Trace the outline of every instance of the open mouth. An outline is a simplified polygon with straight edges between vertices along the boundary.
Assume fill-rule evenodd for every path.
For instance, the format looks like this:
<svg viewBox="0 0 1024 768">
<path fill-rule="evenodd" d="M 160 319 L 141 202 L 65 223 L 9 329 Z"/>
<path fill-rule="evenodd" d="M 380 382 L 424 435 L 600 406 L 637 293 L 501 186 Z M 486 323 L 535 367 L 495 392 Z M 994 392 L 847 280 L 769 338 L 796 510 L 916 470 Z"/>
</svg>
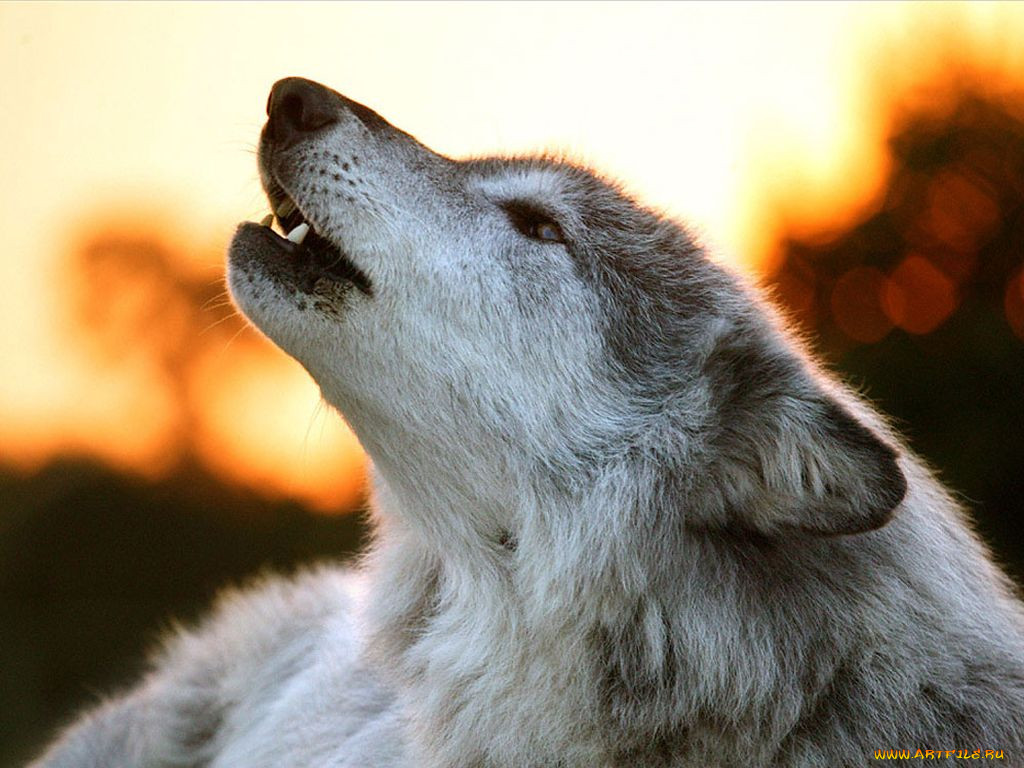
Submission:
<svg viewBox="0 0 1024 768">
<path fill-rule="evenodd" d="M 271 235 L 284 256 L 304 271 L 309 272 L 341 282 L 351 283 L 368 297 L 373 295 L 372 285 L 367 275 L 354 264 L 341 249 L 315 231 L 310 223 L 304 218 L 293 200 L 275 185 L 267 191 L 273 213 L 260 223 Z M 275 218 L 286 236 L 282 237 L 270 228 Z"/>
</svg>

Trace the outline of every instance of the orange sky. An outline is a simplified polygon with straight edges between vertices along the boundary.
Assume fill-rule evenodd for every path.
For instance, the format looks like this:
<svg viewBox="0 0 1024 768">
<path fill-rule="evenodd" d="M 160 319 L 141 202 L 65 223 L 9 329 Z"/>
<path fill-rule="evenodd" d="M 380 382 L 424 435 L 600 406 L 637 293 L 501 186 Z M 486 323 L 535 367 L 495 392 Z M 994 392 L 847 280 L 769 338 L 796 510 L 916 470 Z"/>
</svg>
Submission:
<svg viewBox="0 0 1024 768">
<path fill-rule="evenodd" d="M 725 259 L 747 269 L 769 264 L 779 205 L 810 230 L 848 219 L 871 198 L 884 172 L 885 95 L 903 93 L 955 50 L 1001 72 L 1024 72 L 1024 4 L 545 4 L 9 3 L 0 4 L 0 112 L 5 116 L 0 153 L 0 221 L 8 243 L 0 256 L 0 361 L 0 456 L 30 465 L 58 450 L 85 449 L 139 470 L 158 468 L 167 424 L 143 373 L 111 376 L 66 336 L 57 283 L 72 236 L 91 223 L 125 210 L 175 230 L 184 253 L 196 253 L 195 269 L 213 268 L 236 223 L 266 212 L 252 155 L 270 83 L 295 73 L 318 79 L 377 110 L 439 151 L 455 155 L 548 148 L 564 149 L 621 179 L 646 200 L 696 222 Z M 198 373 L 209 382 L 203 441 L 208 462 L 225 473 L 327 506 L 354 494 L 361 464 L 357 445 L 298 366 L 285 359 L 227 353 Z M 256 407 L 276 395 L 274 408 Z"/>
</svg>

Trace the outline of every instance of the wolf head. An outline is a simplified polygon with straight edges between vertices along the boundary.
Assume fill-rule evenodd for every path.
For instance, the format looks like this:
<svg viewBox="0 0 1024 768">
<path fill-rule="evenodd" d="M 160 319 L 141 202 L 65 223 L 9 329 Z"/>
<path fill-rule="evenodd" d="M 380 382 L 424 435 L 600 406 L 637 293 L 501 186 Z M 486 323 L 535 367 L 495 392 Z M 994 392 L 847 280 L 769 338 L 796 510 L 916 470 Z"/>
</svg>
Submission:
<svg viewBox="0 0 1024 768">
<path fill-rule="evenodd" d="M 407 503 L 431 499 L 437 519 L 420 521 L 439 530 L 448 514 L 470 519 L 473 535 L 516 530 L 515 499 L 544 497 L 552 489 L 566 499 L 601 491 L 658 507 L 671 525 L 693 528 L 739 528 L 765 535 L 798 531 L 820 536 L 868 531 L 887 522 L 907 490 L 896 445 L 870 410 L 814 368 L 770 312 L 740 281 L 711 261 L 684 227 L 632 201 L 612 184 L 571 163 L 547 158 L 493 158 L 456 161 L 433 152 L 368 109 L 314 82 L 290 77 L 273 86 L 259 152 L 261 177 L 279 224 L 299 241 L 304 223 L 312 230 L 299 245 L 255 224 L 241 224 L 229 251 L 229 285 L 237 305 L 267 336 L 304 365 L 356 432 L 390 491 Z M 610 487 L 628 475 L 635 488 Z"/>
</svg>

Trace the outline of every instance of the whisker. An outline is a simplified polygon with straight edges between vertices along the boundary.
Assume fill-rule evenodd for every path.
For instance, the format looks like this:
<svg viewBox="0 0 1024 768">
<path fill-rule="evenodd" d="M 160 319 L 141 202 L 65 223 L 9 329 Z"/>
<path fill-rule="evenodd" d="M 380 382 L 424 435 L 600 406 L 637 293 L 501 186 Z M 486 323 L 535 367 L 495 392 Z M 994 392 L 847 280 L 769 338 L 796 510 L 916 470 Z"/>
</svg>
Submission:
<svg viewBox="0 0 1024 768">
<path fill-rule="evenodd" d="M 203 329 L 198 335 L 201 336 L 227 321 L 234 318 L 239 317 L 238 313 L 233 312 L 213 322 Z"/>
<path fill-rule="evenodd" d="M 218 361 L 222 358 L 232 343 L 244 332 L 250 328 L 249 322 L 245 322 L 239 329 L 225 344 L 218 356 Z"/>
<path fill-rule="evenodd" d="M 227 290 L 223 290 L 222 292 L 208 299 L 201 305 L 200 310 L 202 311 L 219 306 L 223 306 L 226 304 L 230 304 L 230 295 Z M 221 302 L 220 304 L 214 305 L 214 302 Z"/>
</svg>

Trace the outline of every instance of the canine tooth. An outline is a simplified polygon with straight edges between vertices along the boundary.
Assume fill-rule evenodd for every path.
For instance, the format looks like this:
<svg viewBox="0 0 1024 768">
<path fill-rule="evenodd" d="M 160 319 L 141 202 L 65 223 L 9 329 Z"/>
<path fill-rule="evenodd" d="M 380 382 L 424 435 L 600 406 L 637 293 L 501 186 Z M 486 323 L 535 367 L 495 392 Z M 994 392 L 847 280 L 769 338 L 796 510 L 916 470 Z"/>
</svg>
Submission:
<svg viewBox="0 0 1024 768">
<path fill-rule="evenodd" d="M 264 227 L 270 227 L 273 220 L 273 214 L 268 214 L 260 221 L 260 225 Z"/>
<path fill-rule="evenodd" d="M 292 213 L 296 207 L 294 202 L 289 198 L 284 201 L 277 210 L 278 219 L 283 219 Z"/>
<path fill-rule="evenodd" d="M 287 236 L 288 240 L 296 244 L 301 244 L 308 233 L 310 228 L 308 224 L 304 223 L 301 223 L 294 228 Z"/>
</svg>

